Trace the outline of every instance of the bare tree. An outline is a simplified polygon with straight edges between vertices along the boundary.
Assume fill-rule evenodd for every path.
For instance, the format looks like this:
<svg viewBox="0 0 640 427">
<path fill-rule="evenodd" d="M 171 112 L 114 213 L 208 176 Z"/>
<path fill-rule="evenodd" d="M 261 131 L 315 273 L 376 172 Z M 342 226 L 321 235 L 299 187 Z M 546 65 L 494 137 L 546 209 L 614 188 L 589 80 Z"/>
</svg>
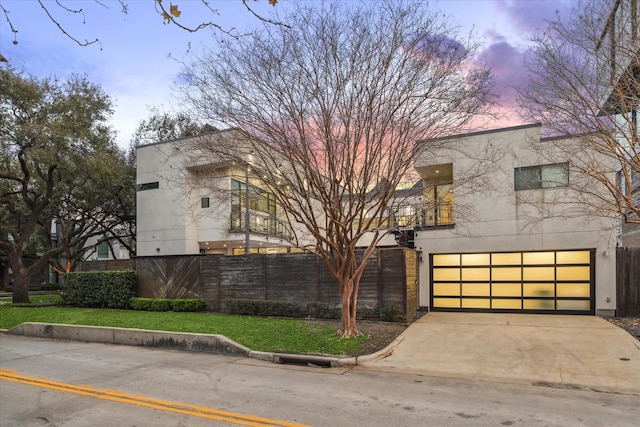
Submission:
<svg viewBox="0 0 640 427">
<path fill-rule="evenodd" d="M 552 163 L 561 156 L 568 159 L 571 167 L 579 176 L 569 185 L 575 190 L 572 202 L 567 204 L 567 214 L 576 215 L 587 212 L 610 216 L 619 215 L 628 223 L 640 223 L 640 200 L 637 189 L 640 185 L 640 144 L 637 113 L 640 106 L 640 5 L 638 0 L 619 0 L 615 1 L 588 1 L 575 7 L 569 21 L 565 23 L 559 19 L 549 23 L 545 32 L 536 38 L 532 58 L 526 66 L 530 74 L 527 84 L 519 89 L 519 101 L 528 118 L 542 123 L 546 136 L 552 137 L 543 144 L 538 144 L 540 155 Z"/>
<path fill-rule="evenodd" d="M 384 235 L 390 231 L 386 223 L 398 186 L 412 169 L 416 141 L 463 131 L 474 116 L 487 110 L 492 101 L 490 72 L 472 63 L 475 46 L 456 41 L 457 33 L 439 15 L 418 2 L 383 1 L 372 3 L 323 3 L 317 8 L 299 7 L 285 18 L 292 28 L 265 25 L 251 36 L 227 44 L 223 36 L 216 46 L 186 66 L 184 77 L 184 99 L 204 121 L 243 129 L 248 137 L 231 145 L 203 137 L 194 149 L 200 163 L 215 162 L 222 157 L 247 166 L 271 192 L 294 224 L 300 225 L 313 239 L 313 249 L 322 259 L 338 283 L 342 307 L 340 334 L 344 337 L 357 336 L 356 313 L 359 282 L 367 261 Z M 356 248 L 365 234 L 369 243 L 362 255 L 356 257 Z"/>
<path fill-rule="evenodd" d="M 129 0 L 118 0 L 114 2 L 106 2 L 99 0 L 88 2 L 80 6 L 71 2 L 57 1 L 31 0 L 40 7 L 42 11 L 59 31 L 76 44 L 83 47 L 96 44 L 101 46 L 100 37 L 90 39 L 79 37 L 70 30 L 65 22 L 66 18 L 76 16 L 84 25 L 87 21 L 87 15 L 92 15 L 96 11 L 88 11 L 92 6 L 101 8 L 104 13 L 108 12 L 111 6 L 116 6 L 124 16 L 129 12 Z M 161 0 L 146 0 L 149 5 L 162 20 L 165 24 L 172 25 L 182 30 L 193 33 L 206 29 L 212 29 L 236 37 L 242 35 L 237 29 L 227 27 L 216 22 L 220 14 L 219 10 L 212 6 L 212 2 L 205 0 L 198 1 L 200 9 L 197 14 L 187 15 L 183 17 L 180 9 L 181 1 L 172 2 L 168 5 Z M 0 17 L 7 25 L 14 37 L 13 44 L 18 44 L 18 38 L 20 17 L 13 16 L 10 6 L 0 3 Z M 261 21 L 279 25 L 283 24 L 267 18 L 256 12 L 251 5 L 259 0 L 238 0 L 237 3 L 243 7 L 249 14 Z M 277 0 L 268 0 L 269 4 L 273 6 L 277 5 Z M 0 62 L 8 62 L 4 56 L 0 53 Z M 29 19 L 26 15 L 23 19 Z M 214 17 L 211 21 L 209 17 Z"/>
</svg>

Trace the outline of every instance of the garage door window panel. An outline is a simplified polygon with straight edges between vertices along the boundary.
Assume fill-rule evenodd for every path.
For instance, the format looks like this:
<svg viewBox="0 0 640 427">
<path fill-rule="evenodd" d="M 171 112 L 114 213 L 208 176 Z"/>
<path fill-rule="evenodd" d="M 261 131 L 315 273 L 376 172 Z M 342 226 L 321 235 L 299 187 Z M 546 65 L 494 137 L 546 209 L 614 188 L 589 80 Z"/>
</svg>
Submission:
<svg viewBox="0 0 640 427">
<path fill-rule="evenodd" d="M 433 304 L 435 308 L 460 308 L 460 299 L 458 298 L 434 298 L 433 300 Z"/>
<path fill-rule="evenodd" d="M 522 310 L 522 300 L 518 299 L 492 299 L 492 309 L 500 309 L 505 310 L 503 309 L 514 310 Z"/>
<path fill-rule="evenodd" d="M 462 254 L 462 266 L 487 266 L 491 264 L 490 257 L 490 253 L 482 253 L 480 254 Z"/>
<path fill-rule="evenodd" d="M 565 297 L 586 298 L 590 298 L 590 283 L 558 283 L 556 289 L 556 295 L 559 297 Z"/>
<path fill-rule="evenodd" d="M 588 281 L 590 277 L 590 266 L 576 266 L 574 267 L 557 267 L 557 280 L 563 281 L 567 280 Z"/>
<path fill-rule="evenodd" d="M 477 309 L 491 309 L 491 300 L 487 298 L 483 299 L 469 298 L 462 298 L 462 308 Z"/>
<path fill-rule="evenodd" d="M 497 297 L 520 297 L 522 294 L 522 283 L 494 283 L 490 286 L 492 286 L 492 291 L 491 295 Z"/>
<path fill-rule="evenodd" d="M 460 266 L 460 254 L 444 254 L 442 255 L 433 255 L 433 266 Z"/>
<path fill-rule="evenodd" d="M 555 303 L 553 299 L 525 299 L 523 302 L 523 308 L 526 310 L 555 310 Z"/>
<path fill-rule="evenodd" d="M 462 281 L 490 281 L 490 268 L 462 268 Z"/>
<path fill-rule="evenodd" d="M 490 295 L 490 283 L 462 283 L 462 296 L 485 296 Z"/>
<path fill-rule="evenodd" d="M 560 299 L 556 301 L 557 305 L 557 310 L 578 311 L 586 311 L 590 310 L 591 304 L 589 300 L 573 300 L 575 299 L 568 300 L 564 300 Z"/>
<path fill-rule="evenodd" d="M 555 283 L 523 283 L 523 296 L 528 297 L 555 297 Z"/>
<path fill-rule="evenodd" d="M 590 264 L 590 251 L 560 251 L 556 253 L 556 264 Z"/>
<path fill-rule="evenodd" d="M 536 265 L 555 264 L 555 252 L 532 252 L 526 253 L 526 251 L 523 255 L 523 265 Z"/>
<path fill-rule="evenodd" d="M 434 296 L 460 296 L 460 283 L 434 283 L 433 288 L 433 292 Z"/>
<path fill-rule="evenodd" d="M 433 282 L 452 281 L 460 281 L 460 269 L 456 268 L 433 268 Z"/>
<path fill-rule="evenodd" d="M 555 271 L 554 267 L 523 267 L 523 281 L 553 281 L 555 278 Z"/>
<path fill-rule="evenodd" d="M 492 270 L 492 275 L 491 279 L 494 281 L 518 281 L 522 280 L 522 269 L 519 267 L 505 267 L 501 268 L 495 267 Z"/>
</svg>

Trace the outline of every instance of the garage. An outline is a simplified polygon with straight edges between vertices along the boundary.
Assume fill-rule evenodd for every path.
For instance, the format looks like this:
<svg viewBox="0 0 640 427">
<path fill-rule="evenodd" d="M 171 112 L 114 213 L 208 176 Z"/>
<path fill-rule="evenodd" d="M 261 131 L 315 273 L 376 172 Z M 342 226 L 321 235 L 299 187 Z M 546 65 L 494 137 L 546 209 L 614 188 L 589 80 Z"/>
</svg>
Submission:
<svg viewBox="0 0 640 427">
<path fill-rule="evenodd" d="M 545 251 L 430 254 L 430 284 L 431 306 L 433 311 L 464 311 L 575 314 L 595 314 L 595 249 L 584 250 L 551 250 Z"/>
</svg>

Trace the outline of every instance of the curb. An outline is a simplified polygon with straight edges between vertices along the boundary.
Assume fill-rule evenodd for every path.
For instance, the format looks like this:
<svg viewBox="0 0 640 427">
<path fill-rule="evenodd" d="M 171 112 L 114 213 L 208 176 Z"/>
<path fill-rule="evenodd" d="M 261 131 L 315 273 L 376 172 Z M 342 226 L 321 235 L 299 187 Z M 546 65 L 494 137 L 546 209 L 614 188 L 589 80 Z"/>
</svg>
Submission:
<svg viewBox="0 0 640 427">
<path fill-rule="evenodd" d="M 85 326 L 31 322 L 26 322 L 9 329 L 0 329 L 0 333 L 21 336 L 123 345 L 177 349 L 177 350 L 241 356 L 281 364 L 291 364 L 315 367 L 335 367 L 356 366 L 370 361 L 389 356 L 398 344 L 404 340 L 403 333 L 385 348 L 374 353 L 361 356 L 351 356 L 347 357 L 281 353 L 254 351 L 222 335 L 214 334 L 202 334 L 95 326 Z"/>
</svg>

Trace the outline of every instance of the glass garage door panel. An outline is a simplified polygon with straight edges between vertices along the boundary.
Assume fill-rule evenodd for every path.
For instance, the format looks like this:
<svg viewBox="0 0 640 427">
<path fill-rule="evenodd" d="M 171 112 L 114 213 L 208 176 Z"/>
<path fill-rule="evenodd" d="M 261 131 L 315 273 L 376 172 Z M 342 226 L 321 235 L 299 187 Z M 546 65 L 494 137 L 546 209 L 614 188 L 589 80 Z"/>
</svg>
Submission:
<svg viewBox="0 0 640 427">
<path fill-rule="evenodd" d="M 590 251 L 557 251 L 556 254 L 556 264 L 590 264 Z"/>
<path fill-rule="evenodd" d="M 592 265 L 593 250 L 563 250 L 557 251 L 487 253 L 459 254 L 437 254 L 432 256 L 432 304 L 434 308 L 469 310 L 498 311 L 532 311 L 541 313 L 559 311 L 593 313 L 593 292 L 594 270 Z"/>
<path fill-rule="evenodd" d="M 492 283 L 491 286 L 492 290 L 491 295 L 494 297 L 522 297 L 522 283 Z"/>
<path fill-rule="evenodd" d="M 461 304 L 460 299 L 458 298 L 438 298 L 434 297 L 433 300 L 433 307 L 436 308 L 460 308 Z"/>
<path fill-rule="evenodd" d="M 492 299 L 492 309 L 501 310 L 522 310 L 522 299 Z"/>
<path fill-rule="evenodd" d="M 460 283 L 433 283 L 433 296 L 460 296 Z"/>
<path fill-rule="evenodd" d="M 433 282 L 448 281 L 460 281 L 460 268 L 433 268 L 432 272 Z"/>
<path fill-rule="evenodd" d="M 571 297 L 586 298 L 590 297 L 590 283 L 558 283 L 556 289 L 556 295 L 559 297 Z"/>
</svg>

